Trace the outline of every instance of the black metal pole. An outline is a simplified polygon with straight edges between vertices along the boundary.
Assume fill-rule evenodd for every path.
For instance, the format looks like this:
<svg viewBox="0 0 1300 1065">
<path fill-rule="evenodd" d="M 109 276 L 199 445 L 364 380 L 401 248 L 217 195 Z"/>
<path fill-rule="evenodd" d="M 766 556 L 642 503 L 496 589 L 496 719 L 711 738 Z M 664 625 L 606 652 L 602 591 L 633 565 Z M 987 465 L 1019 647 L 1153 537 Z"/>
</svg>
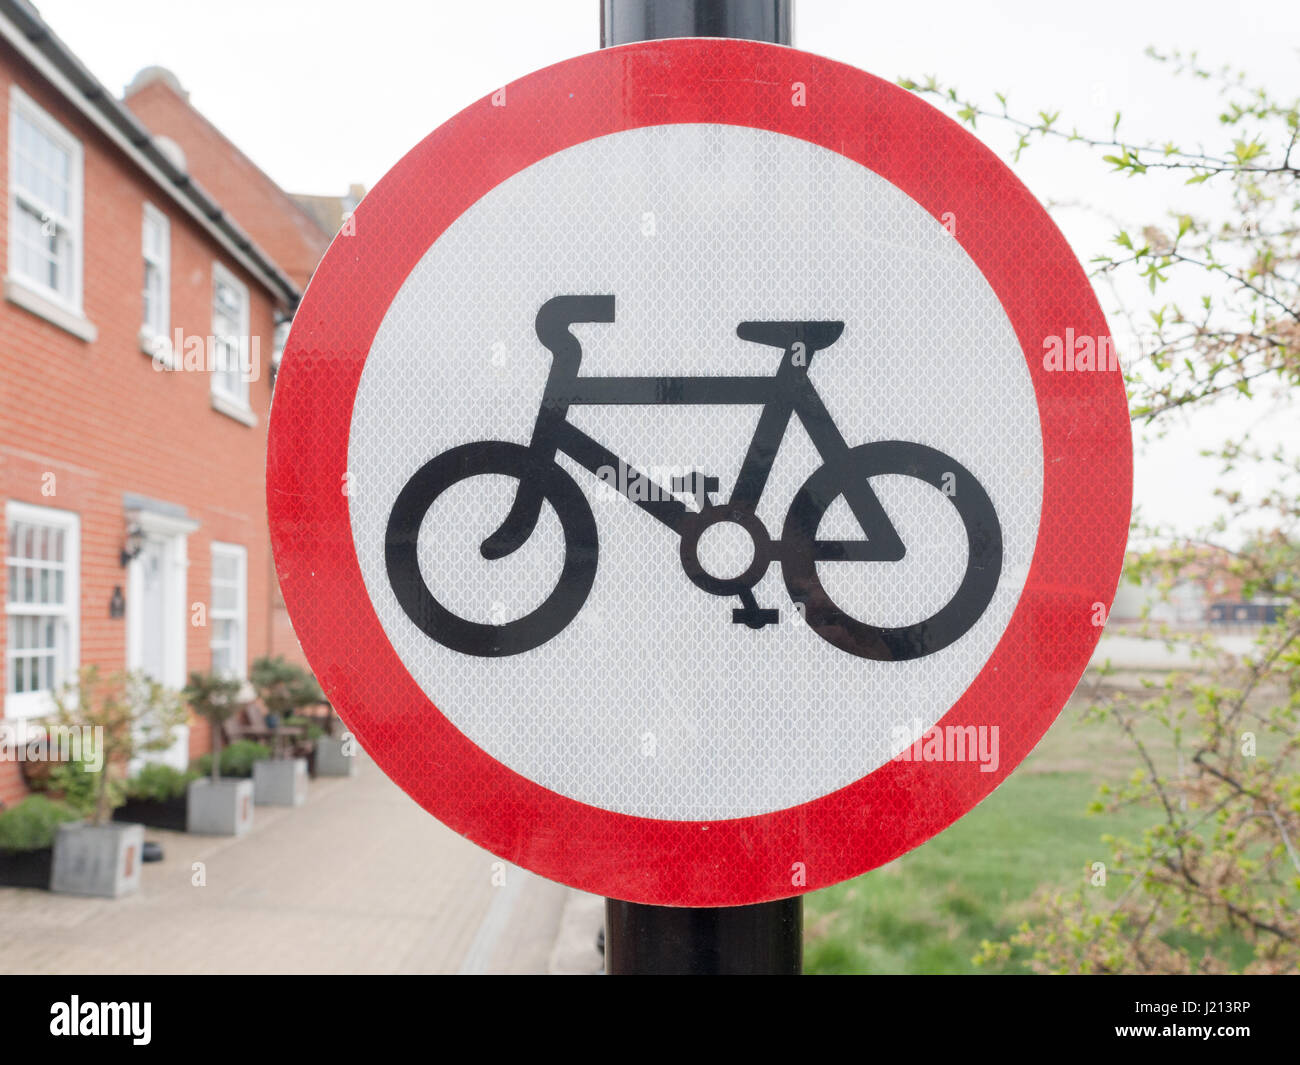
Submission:
<svg viewBox="0 0 1300 1065">
<path fill-rule="evenodd" d="M 802 897 L 748 906 L 708 908 L 684 908 L 647 905 L 606 899 L 605 971 L 614 975 L 707 975 L 752 974 L 797 975 L 802 971 Z M 792 43 L 792 0 L 601 0 L 601 47 L 676 37 L 727 37 L 788 45 Z"/>
<path fill-rule="evenodd" d="M 769 42 L 789 46 L 792 42 L 792 0 L 601 0 L 601 48 L 640 41 L 682 37 L 725 37 Z"/>
<path fill-rule="evenodd" d="M 802 970 L 802 897 L 746 906 L 703 908 L 655 906 L 606 899 L 605 971 L 613 975 L 799 975 Z"/>
</svg>

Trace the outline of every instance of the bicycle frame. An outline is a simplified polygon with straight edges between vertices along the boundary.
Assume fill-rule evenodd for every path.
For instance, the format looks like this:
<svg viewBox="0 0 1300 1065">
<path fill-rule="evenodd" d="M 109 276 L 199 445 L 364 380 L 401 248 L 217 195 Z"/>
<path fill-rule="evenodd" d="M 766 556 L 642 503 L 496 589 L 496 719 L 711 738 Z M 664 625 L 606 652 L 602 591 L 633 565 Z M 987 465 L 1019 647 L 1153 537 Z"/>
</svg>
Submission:
<svg viewBox="0 0 1300 1065">
<path fill-rule="evenodd" d="M 792 415 L 798 417 L 824 462 L 839 474 L 835 478 L 868 538 L 863 542 L 819 544 L 818 555 L 826 559 L 895 561 L 903 557 L 904 546 L 867 481 L 853 479 L 849 447 L 807 374 L 815 353 L 835 343 L 844 327 L 838 322 L 744 322 L 736 329 L 740 338 L 782 348 L 781 364 L 772 376 L 664 377 L 580 377 L 582 351 L 570 328 L 578 322 L 613 322 L 614 296 L 560 296 L 546 302 L 537 315 L 536 334 L 554 356 L 529 446 L 545 461 L 553 462 L 557 453 L 564 453 L 600 479 L 602 470 L 624 470 L 619 493 L 681 537 L 699 512 L 690 510 L 668 491 L 567 420 L 572 406 L 712 406 L 755 405 L 763 408 L 727 507 L 732 514 L 754 515 Z M 540 515 L 541 493 L 522 484 L 503 526 L 483 544 L 486 557 L 501 557 L 526 541 Z M 636 498 L 628 491 L 633 482 L 646 487 L 645 498 Z M 782 545 L 771 542 L 778 558 Z"/>
<path fill-rule="evenodd" d="M 781 349 L 781 363 L 770 377 L 582 377 L 582 347 L 570 329 L 577 322 L 613 322 L 613 296 L 559 296 L 547 301 L 537 314 L 536 334 L 554 356 L 529 444 L 490 439 L 463 443 L 429 459 L 407 481 L 391 507 L 385 532 L 385 562 L 391 586 L 408 618 L 438 643 L 461 653 L 489 657 L 522 653 L 544 645 L 576 617 L 594 586 L 600 541 L 589 500 L 557 458 L 564 454 L 603 481 L 617 468 L 619 493 L 677 535 L 680 560 L 688 581 L 709 595 L 739 598 L 730 620 L 758 631 L 780 620 L 780 611 L 759 605 L 756 590 L 773 562 L 779 562 L 785 587 L 807 625 L 825 641 L 858 657 L 885 662 L 921 658 L 958 640 L 984 611 L 996 590 L 1002 565 L 1001 529 L 995 506 L 977 478 L 953 457 L 928 445 L 906 440 L 873 440 L 848 446 L 808 375 L 813 356 L 838 341 L 844 324 L 824 321 L 746 321 L 736 327 L 739 338 Z M 434 501 L 453 484 L 486 473 L 515 478 L 519 484 L 505 521 L 479 545 L 488 561 L 513 553 L 533 535 L 544 501 L 552 507 L 564 533 L 565 553 L 559 581 L 545 601 L 525 616 L 499 624 L 467 620 L 440 603 L 422 576 L 419 549 L 420 528 Z M 874 625 L 840 608 L 821 582 L 818 562 L 900 561 L 906 550 L 870 484 L 878 476 L 904 476 L 928 485 L 947 496 L 965 528 L 969 556 L 960 587 L 943 607 L 924 620 L 897 626 Z M 713 500 L 720 481 L 699 470 L 666 489 L 568 421 L 573 406 L 759 406 L 761 412 L 729 501 Z M 794 493 L 776 541 L 755 513 L 790 422 L 797 416 L 823 461 Z M 741 573 L 712 571 L 700 557 L 699 544 L 712 527 L 723 523 L 739 527 L 751 539 L 751 560 Z M 854 540 L 821 540 L 818 529 L 829 508 L 842 496 L 865 534 Z M 689 488 L 697 496 L 697 510 L 672 495 Z M 948 492 L 948 482 L 963 484 L 960 494 Z"/>
</svg>

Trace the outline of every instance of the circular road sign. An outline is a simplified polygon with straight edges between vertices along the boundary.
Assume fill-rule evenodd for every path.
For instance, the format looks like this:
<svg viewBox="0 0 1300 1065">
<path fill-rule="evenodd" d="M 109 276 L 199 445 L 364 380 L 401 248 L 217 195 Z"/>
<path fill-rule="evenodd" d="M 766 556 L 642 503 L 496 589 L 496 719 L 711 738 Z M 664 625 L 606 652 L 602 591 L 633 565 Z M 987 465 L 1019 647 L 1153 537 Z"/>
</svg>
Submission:
<svg viewBox="0 0 1300 1065">
<path fill-rule="evenodd" d="M 515 81 L 456 115 L 407 154 L 361 203 L 319 266 L 293 325 L 277 382 L 268 453 L 268 497 L 277 569 L 297 635 L 343 721 L 378 764 L 427 811 L 503 859 L 593 893 L 644 903 L 699 906 L 758 903 L 832 884 L 893 859 L 946 827 L 988 795 L 1037 742 L 1073 691 L 1095 647 L 1121 571 L 1132 487 L 1126 395 L 1105 322 L 1085 275 L 1044 210 L 989 149 L 911 93 L 852 68 L 789 48 L 730 40 L 683 39 L 636 44 L 580 56 Z"/>
</svg>

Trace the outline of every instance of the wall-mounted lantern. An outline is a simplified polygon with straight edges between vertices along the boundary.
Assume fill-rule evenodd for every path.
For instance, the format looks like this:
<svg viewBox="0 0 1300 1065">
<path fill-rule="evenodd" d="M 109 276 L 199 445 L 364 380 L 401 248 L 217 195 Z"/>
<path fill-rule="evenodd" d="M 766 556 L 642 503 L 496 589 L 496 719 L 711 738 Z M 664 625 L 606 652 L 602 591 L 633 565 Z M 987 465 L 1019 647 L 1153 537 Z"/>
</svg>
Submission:
<svg viewBox="0 0 1300 1065">
<path fill-rule="evenodd" d="M 120 564 L 124 568 L 135 558 L 140 554 L 143 549 L 145 538 L 144 531 L 138 523 L 131 523 L 127 529 L 125 543 L 120 555 Z"/>
</svg>

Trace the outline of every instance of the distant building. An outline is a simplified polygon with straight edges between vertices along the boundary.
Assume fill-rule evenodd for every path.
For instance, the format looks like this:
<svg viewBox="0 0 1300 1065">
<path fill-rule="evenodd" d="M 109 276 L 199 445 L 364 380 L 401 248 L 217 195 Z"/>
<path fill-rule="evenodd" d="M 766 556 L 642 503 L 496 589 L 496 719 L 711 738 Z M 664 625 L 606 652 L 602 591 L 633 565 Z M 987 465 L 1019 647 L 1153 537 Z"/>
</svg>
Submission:
<svg viewBox="0 0 1300 1065">
<path fill-rule="evenodd" d="M 302 656 L 279 599 L 270 548 L 263 487 L 272 353 L 331 234 L 312 213 L 282 191 L 194 110 L 174 77 L 154 67 L 136 79 L 124 105 L 93 77 L 25 0 L 0 0 L 0 140 L 7 165 L 0 167 L 0 256 L 6 269 L 0 319 L 0 487 L 6 563 L 0 570 L 6 641 L 0 667 L 5 725 L 38 717 L 51 709 L 51 694 L 84 664 L 145 670 L 172 687 L 182 686 L 189 671 L 213 669 L 245 676 L 250 660 L 266 653 Z M 186 729 L 167 759 L 179 765 L 207 749 L 207 729 Z M 18 765 L 0 761 L 0 802 L 11 802 L 25 791 Z"/>
<path fill-rule="evenodd" d="M 1230 572 L 1232 556 L 1221 548 L 1204 547 L 1189 557 L 1184 551 L 1168 556 L 1178 559 L 1178 577 L 1167 590 L 1151 580 L 1135 585 L 1125 581 L 1118 588 L 1109 619 L 1120 624 L 1138 622 L 1144 618 L 1151 623 L 1187 627 L 1254 626 L 1271 623 L 1278 618 L 1283 601 L 1260 596 L 1246 598 L 1244 590 L 1244 581 Z"/>
<path fill-rule="evenodd" d="M 1279 618 L 1284 605 L 1280 602 L 1266 601 L 1232 602 L 1220 602 L 1209 605 L 1208 620 L 1212 626 L 1273 624 Z"/>
<path fill-rule="evenodd" d="M 336 234 L 342 228 L 365 194 L 364 186 L 352 183 L 346 196 L 339 197 L 293 194 L 293 199 L 316 218 L 317 222 L 330 234 Z"/>
<path fill-rule="evenodd" d="M 1152 623 L 1165 623 L 1173 625 L 1203 625 L 1206 619 L 1206 605 L 1204 588 L 1200 582 L 1190 579 L 1177 582 L 1168 591 L 1164 591 L 1151 582 L 1135 585 L 1125 582 L 1120 585 L 1110 612 L 1110 620 L 1115 623 L 1136 622 L 1144 617 Z"/>
</svg>

